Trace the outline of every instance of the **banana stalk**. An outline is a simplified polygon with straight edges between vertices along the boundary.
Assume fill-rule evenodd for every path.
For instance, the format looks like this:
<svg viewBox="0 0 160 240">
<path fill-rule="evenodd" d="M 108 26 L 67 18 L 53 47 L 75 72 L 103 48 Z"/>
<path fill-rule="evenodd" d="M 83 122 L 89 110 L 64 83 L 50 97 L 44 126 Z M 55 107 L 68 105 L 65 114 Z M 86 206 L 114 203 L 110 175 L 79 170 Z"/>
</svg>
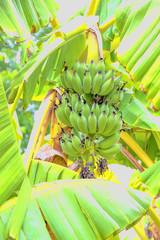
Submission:
<svg viewBox="0 0 160 240">
<path fill-rule="evenodd" d="M 99 26 L 99 30 L 102 35 L 109 27 L 110 27 L 115 23 L 115 19 L 114 16 L 112 16 L 108 18 L 107 19 L 103 24 L 104 25 Z"/>
<path fill-rule="evenodd" d="M 142 231 L 140 227 L 139 228 L 138 224 L 137 224 L 133 226 L 134 229 L 140 238 L 142 240 L 149 240 L 144 231 Z"/>
<path fill-rule="evenodd" d="M 91 5 L 90 3 L 89 9 L 87 13 L 87 16 L 91 15 L 95 15 L 96 13 L 97 8 L 100 1 L 101 0 L 92 0 Z"/>
<path fill-rule="evenodd" d="M 153 163 L 151 159 L 149 157 L 143 150 L 133 139 L 127 132 L 122 131 L 121 134 L 121 139 L 135 152 L 147 167 L 149 167 L 153 165 Z"/>
<path fill-rule="evenodd" d="M 41 114 L 37 120 L 36 118 L 32 131 L 27 148 L 24 159 L 24 164 L 26 168 L 26 172 L 28 173 L 32 157 L 34 156 L 32 155 L 36 155 L 35 151 L 41 131 L 42 128 L 47 115 L 49 110 L 53 104 L 53 101 L 55 97 L 57 91 L 53 90 L 48 93 L 47 93 L 45 101 L 43 107 L 41 108 L 45 109 L 43 111 L 40 107 L 39 110 L 39 111 Z M 41 119 L 40 123 L 39 124 L 39 119 Z"/>
<path fill-rule="evenodd" d="M 10 109 L 10 113 L 11 117 L 12 117 L 17 105 L 19 100 L 21 96 L 23 91 L 23 87 L 24 81 L 23 81 L 20 86 L 18 90 L 18 92 L 15 99 L 13 104 L 11 105 Z"/>
<path fill-rule="evenodd" d="M 160 218 L 159 217 L 153 209 L 153 208 L 150 207 L 148 211 L 148 214 L 154 222 L 159 230 L 160 230 Z"/>
<path fill-rule="evenodd" d="M 99 61 L 99 54 L 98 41 L 95 33 L 91 31 L 89 31 L 88 34 L 88 50 L 87 59 L 87 63 L 85 64 L 89 65 L 89 64 L 93 59 L 96 65 L 97 65 Z"/>
</svg>

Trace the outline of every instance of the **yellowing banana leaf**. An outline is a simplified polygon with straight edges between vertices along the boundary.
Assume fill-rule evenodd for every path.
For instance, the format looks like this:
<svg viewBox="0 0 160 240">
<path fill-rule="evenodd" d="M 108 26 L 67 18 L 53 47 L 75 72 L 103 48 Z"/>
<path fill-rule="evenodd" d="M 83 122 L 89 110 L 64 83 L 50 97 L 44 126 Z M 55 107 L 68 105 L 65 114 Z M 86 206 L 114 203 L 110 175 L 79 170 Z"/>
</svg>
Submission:
<svg viewBox="0 0 160 240">
<path fill-rule="evenodd" d="M 160 161 L 159 161 L 153 165 L 149 168 L 147 169 L 139 175 L 139 177 L 143 182 L 144 183 L 148 186 L 149 192 L 154 196 L 158 195 L 160 192 Z"/>
<path fill-rule="evenodd" d="M 159 89 L 160 85 L 159 81 L 160 77 L 160 17 L 159 13 L 160 11 L 160 0 L 145 0 L 135 1 L 131 1 L 123 2 L 117 10 L 115 14 L 116 25 L 121 33 L 121 41 L 117 52 L 117 56 L 120 62 L 126 69 L 131 76 L 133 80 L 141 82 L 141 88 L 147 95 L 146 100 L 150 103 L 152 102 L 151 106 L 153 110 L 158 111 L 160 110 L 160 100 Z"/>
<path fill-rule="evenodd" d="M 11 117 L 9 111 L 6 97 L 2 82 L 0 79 L 0 205 L 9 198 L 13 195 L 14 191 L 16 191 L 20 186 L 26 174 L 25 170 L 21 156 L 19 146 L 19 144 L 16 138 L 14 129 Z"/>
<path fill-rule="evenodd" d="M 47 1 L 39 0 L 25 0 L 27 1 L 19 0 L 18 1 L 12 0 L 1 0 L 0 5 L 0 14 L 1 16 L 0 25 L 4 32 L 5 32 L 10 36 L 17 36 L 19 41 L 26 39 L 28 34 L 34 33 L 40 30 L 40 28 L 46 25 L 56 16 L 56 12 L 59 8 L 59 3 L 58 5 L 55 1 L 45 0 Z"/>
<path fill-rule="evenodd" d="M 12 91 L 10 95 L 16 89 L 25 78 L 24 88 L 23 101 L 23 105 L 25 109 L 33 97 L 36 86 L 39 80 L 39 94 L 42 89 L 44 85 L 46 80 L 51 81 L 62 71 L 65 61 L 70 69 L 74 65 L 75 60 L 79 58 L 85 46 L 86 42 L 86 36 L 84 30 L 82 32 L 66 40 L 62 40 L 61 38 L 57 38 L 45 44 L 45 46 L 41 49 L 40 53 L 33 56 L 19 73 L 12 79 L 11 86 Z"/>
<path fill-rule="evenodd" d="M 42 183 L 32 188 L 32 195 L 30 203 L 24 219 L 22 227 L 19 234 L 19 240 L 24 239 L 51 239 L 46 227 L 46 224 L 48 224 L 56 239 L 78 239 L 105 239 L 115 235 L 141 218 L 147 211 L 150 205 L 150 198 L 147 194 L 128 188 L 126 189 L 121 185 L 104 180 L 60 180 L 48 183 Z M 13 210 L 13 206 L 17 198 L 15 198 L 0 207 L 0 235 L 2 240 L 4 239 L 4 235 L 5 229 Z"/>
</svg>

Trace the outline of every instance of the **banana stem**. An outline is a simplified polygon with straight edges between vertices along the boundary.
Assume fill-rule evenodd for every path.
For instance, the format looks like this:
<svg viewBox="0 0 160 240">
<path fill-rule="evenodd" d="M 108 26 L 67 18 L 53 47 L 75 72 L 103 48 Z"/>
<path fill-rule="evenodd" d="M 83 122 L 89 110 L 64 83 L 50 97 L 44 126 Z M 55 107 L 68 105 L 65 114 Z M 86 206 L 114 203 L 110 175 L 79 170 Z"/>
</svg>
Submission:
<svg viewBox="0 0 160 240">
<path fill-rule="evenodd" d="M 143 150 L 134 140 L 127 132 L 122 131 L 121 134 L 121 139 L 135 152 L 147 167 L 149 167 L 153 165 L 153 163 L 151 159 L 149 157 Z"/>
<path fill-rule="evenodd" d="M 55 97 L 56 93 L 53 89 L 52 93 L 51 91 L 46 102 L 46 107 L 43 112 L 41 116 L 37 119 L 36 120 L 33 127 L 29 141 L 25 155 L 24 160 L 24 164 L 26 168 L 26 172 L 28 173 L 29 171 L 31 160 L 35 151 L 35 149 L 37 145 L 41 130 L 43 126 L 43 124 L 45 120 L 49 110 L 53 104 L 53 101 Z M 41 119 L 40 123 L 39 124 L 39 119 Z"/>
<path fill-rule="evenodd" d="M 133 226 L 134 229 L 140 238 L 140 239 L 145 240 L 150 240 L 148 238 L 144 232 L 145 231 L 142 231 L 140 227 L 139 228 L 138 224 L 137 224 Z"/>
<path fill-rule="evenodd" d="M 15 99 L 13 104 L 11 105 L 10 109 L 10 113 L 11 117 L 12 117 L 17 106 L 19 100 L 23 91 L 23 86 L 24 82 L 22 82 L 18 90 L 18 92 Z"/>
<path fill-rule="evenodd" d="M 87 16 L 91 15 L 95 15 L 96 13 L 97 8 L 99 4 L 99 1 L 101 0 L 92 0 L 91 4 L 90 5 L 89 9 L 87 13 Z"/>
<path fill-rule="evenodd" d="M 95 33 L 96 32 L 89 31 L 88 34 L 88 47 L 87 60 L 86 64 L 88 65 L 91 61 L 92 60 L 94 61 L 96 65 L 98 64 L 99 60 L 99 50 L 97 36 Z"/>
<path fill-rule="evenodd" d="M 148 211 L 148 214 L 154 222 L 159 230 L 160 230 L 160 218 L 159 217 L 153 209 L 153 208 L 150 207 Z"/>
<path fill-rule="evenodd" d="M 109 27 L 110 27 L 115 23 L 115 19 L 114 16 L 109 17 L 106 21 L 105 21 L 103 25 L 99 26 L 99 30 L 102 35 Z"/>
</svg>

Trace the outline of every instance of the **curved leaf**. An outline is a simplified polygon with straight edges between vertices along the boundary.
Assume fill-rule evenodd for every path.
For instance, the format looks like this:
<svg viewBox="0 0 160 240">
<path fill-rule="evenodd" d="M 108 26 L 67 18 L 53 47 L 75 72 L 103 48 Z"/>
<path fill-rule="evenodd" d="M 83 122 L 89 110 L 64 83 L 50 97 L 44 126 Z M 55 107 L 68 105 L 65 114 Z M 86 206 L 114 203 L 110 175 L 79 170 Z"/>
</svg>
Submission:
<svg viewBox="0 0 160 240">
<path fill-rule="evenodd" d="M 40 83 L 39 92 L 41 91 L 44 85 L 46 80 L 52 80 L 62 71 L 65 61 L 70 69 L 78 58 L 79 58 L 85 46 L 86 42 L 86 36 L 84 30 L 82 32 L 68 39 L 64 40 L 57 38 L 49 42 L 47 42 L 41 51 L 31 58 L 21 71 L 12 79 L 11 85 L 12 91 L 19 86 L 21 82 L 25 79 L 24 87 L 23 104 L 25 109 L 31 100 L 35 90 L 38 80 Z"/>
<path fill-rule="evenodd" d="M 21 156 L 19 147 L 19 143 L 17 141 L 11 117 L 9 111 L 7 103 L 7 101 L 4 89 L 2 83 L 1 78 L 0 80 L 0 205 L 10 197 L 13 195 L 14 191 L 16 191 L 21 184 L 26 174 L 25 170 Z"/>
<path fill-rule="evenodd" d="M 151 166 L 151 167 L 147 169 L 139 175 L 139 177 L 143 182 L 144 183 L 148 186 L 149 190 L 149 192 L 155 196 L 160 193 L 160 161 L 156 162 L 158 163 L 153 164 L 153 166 Z"/>
<path fill-rule="evenodd" d="M 46 1 L 40 0 L 24 0 L 26 1 L 20 0 L 2 0 L 0 3 L 0 10 L 1 16 L 0 25 L 4 32 L 6 32 L 10 36 L 17 35 L 21 41 L 25 39 L 27 36 L 27 34 L 33 33 L 39 31 L 41 27 L 42 27 L 48 24 L 50 20 L 54 20 L 53 19 L 56 15 L 56 11 L 58 10 L 59 6 L 55 1 L 45 0 Z"/>
<path fill-rule="evenodd" d="M 160 101 L 159 92 L 159 79 L 160 69 L 159 71 L 160 63 L 160 14 L 159 16 L 160 8 L 160 2 L 157 0 L 142 0 L 140 1 L 127 1 L 127 3 L 123 3 L 116 12 L 115 17 L 117 26 L 121 32 L 121 42 L 118 48 L 117 55 L 120 62 L 126 69 L 129 73 L 134 81 L 137 81 L 141 82 L 141 87 L 142 91 L 149 93 L 146 99 L 148 102 L 152 102 L 152 108 L 158 111 L 160 110 L 160 106 L 159 101 Z"/>
<path fill-rule="evenodd" d="M 43 182 L 49 182 L 62 179 L 77 179 L 78 177 L 78 173 L 71 170 L 65 167 L 52 163 L 40 160 L 32 159 L 32 160 L 28 175 L 31 183 L 33 185 Z"/>
<path fill-rule="evenodd" d="M 123 186 L 104 180 L 99 180 L 61 180 L 53 182 L 39 184 L 33 188 L 32 199 L 28 209 L 19 235 L 19 239 L 50 239 L 48 232 L 46 230 L 44 219 L 48 224 L 56 238 L 57 239 L 104 239 L 117 234 L 125 228 L 129 226 L 141 218 L 145 214 L 149 207 L 150 203 L 150 199 L 147 194 L 129 188 L 125 189 Z M 4 230 L 13 210 L 13 205 L 16 200 L 9 202 L 0 208 L 0 235 L 4 237 Z"/>
</svg>

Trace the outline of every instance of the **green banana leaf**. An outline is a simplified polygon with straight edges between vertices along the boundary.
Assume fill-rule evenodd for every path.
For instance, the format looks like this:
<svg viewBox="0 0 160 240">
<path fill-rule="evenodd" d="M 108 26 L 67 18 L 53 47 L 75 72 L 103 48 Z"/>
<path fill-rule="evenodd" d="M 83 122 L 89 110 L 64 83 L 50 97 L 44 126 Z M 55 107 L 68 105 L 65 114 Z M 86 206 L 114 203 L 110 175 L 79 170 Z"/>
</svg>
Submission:
<svg viewBox="0 0 160 240">
<path fill-rule="evenodd" d="M 121 34 L 121 41 L 117 52 L 117 56 L 121 64 L 125 67 L 127 71 L 131 76 L 134 82 L 135 81 L 141 82 L 141 90 L 147 93 L 146 100 L 151 103 L 152 102 L 151 106 L 154 110 L 159 111 L 160 109 L 159 89 L 160 63 L 160 18 L 159 14 L 160 10 L 160 4 L 159 0 L 147 0 L 135 1 L 130 1 L 123 2 L 116 11 L 115 16 L 116 25 Z"/>
<path fill-rule="evenodd" d="M 47 222 L 56 239 L 104 239 L 115 235 L 141 218 L 149 208 L 151 200 L 147 194 L 129 188 L 125 189 L 123 186 L 104 180 L 60 180 L 48 183 L 41 183 L 32 188 L 32 193 L 31 200 L 24 219 L 22 227 L 21 227 L 18 239 L 51 239 L 51 238 L 46 228 L 46 222 Z M 4 239 L 5 229 L 12 213 L 16 198 L 13 199 L 0 207 L 0 235 L 2 240 Z M 9 232 L 10 237 L 15 238 L 14 232 Z"/>
<path fill-rule="evenodd" d="M 4 32 L 5 32 L 10 36 L 17 36 L 19 42 L 20 41 L 25 40 L 29 34 L 34 33 L 40 30 L 41 28 L 42 27 L 46 25 L 55 17 L 57 13 L 56 12 L 59 8 L 59 3 L 58 5 L 55 1 L 45 0 L 47 1 L 39 0 L 40 1 L 34 0 L 25 0 L 27 1 L 19 0 L 20 1 L 1 0 L 0 3 L 0 16 L 1 14 L 0 26 Z"/>
<path fill-rule="evenodd" d="M 20 186 L 26 174 L 22 158 L 21 157 L 19 145 L 18 141 L 17 141 L 11 117 L 9 111 L 6 97 L 1 78 L 0 81 L 0 205 L 14 194 L 14 190 L 15 192 Z"/>
<path fill-rule="evenodd" d="M 32 160 L 29 171 L 28 176 L 31 183 L 33 185 L 43 182 L 48 182 L 55 181 L 61 179 L 77 179 L 79 174 L 78 173 L 67 168 L 56 164 L 44 161 L 33 159 Z"/>
<path fill-rule="evenodd" d="M 149 168 L 147 169 L 139 175 L 139 177 L 148 188 L 149 191 L 154 197 L 160 193 L 160 161 L 159 161 L 153 165 Z"/>
<path fill-rule="evenodd" d="M 143 129 L 155 131 L 159 131 L 160 130 L 158 126 L 157 125 L 157 121 L 156 116 L 154 119 L 152 115 L 144 106 L 139 100 L 133 97 L 132 97 L 131 93 L 127 92 L 124 95 L 124 97 L 120 104 L 118 106 L 119 110 L 122 111 L 122 115 L 123 121 L 133 127 L 138 127 Z"/>
<path fill-rule="evenodd" d="M 107 18 L 111 17 L 112 15 L 113 17 L 117 8 L 120 4 L 123 1 L 121 0 L 114 0 L 106 1 L 100 0 L 96 11 L 96 15 L 99 15 L 99 25 L 104 24 L 105 21 L 107 21 Z M 103 37 L 104 39 L 109 38 L 107 39 L 113 40 L 115 37 L 115 32 L 114 34 L 113 29 L 115 25 L 113 25 L 103 33 Z"/>
<path fill-rule="evenodd" d="M 39 94 L 44 86 L 46 80 L 50 81 L 57 77 L 62 70 L 64 66 L 65 61 L 70 69 L 74 65 L 75 60 L 79 58 L 86 44 L 86 36 L 84 30 L 82 32 L 68 39 L 64 40 L 60 38 L 49 39 L 48 41 L 39 53 L 30 58 L 28 62 L 16 76 L 12 79 L 11 84 L 11 93 L 10 97 L 12 101 L 14 100 L 13 93 L 15 90 L 22 82 L 25 78 L 24 86 L 23 103 L 24 108 L 26 108 L 30 102 L 33 96 L 37 83 L 39 83 Z"/>
</svg>

